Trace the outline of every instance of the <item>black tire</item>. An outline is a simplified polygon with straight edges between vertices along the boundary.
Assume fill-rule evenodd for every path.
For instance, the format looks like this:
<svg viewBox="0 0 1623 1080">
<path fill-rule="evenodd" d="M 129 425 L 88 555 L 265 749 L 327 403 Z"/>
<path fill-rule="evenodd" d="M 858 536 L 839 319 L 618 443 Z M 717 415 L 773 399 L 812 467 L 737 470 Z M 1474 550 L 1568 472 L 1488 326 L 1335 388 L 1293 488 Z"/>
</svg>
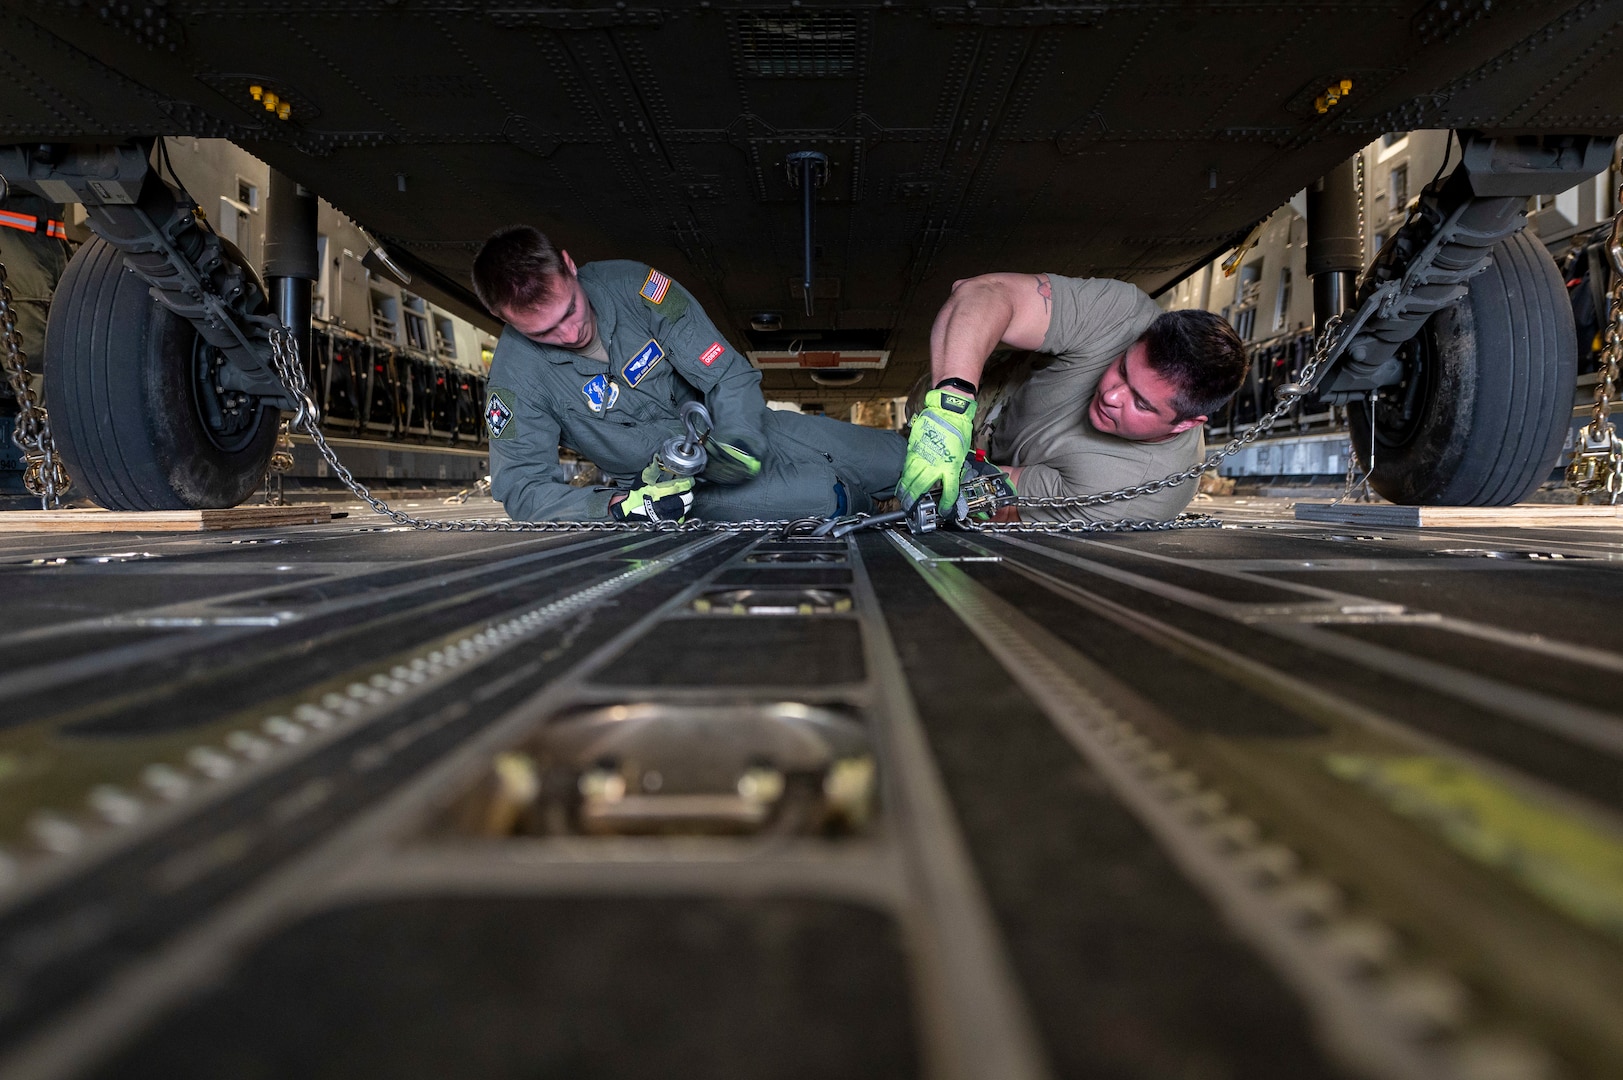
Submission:
<svg viewBox="0 0 1623 1080">
<path fill-rule="evenodd" d="M 229 413 L 203 373 L 220 359 L 188 323 L 153 299 L 146 284 L 125 268 L 121 251 L 95 237 L 75 254 L 55 293 L 45 341 L 46 396 L 52 432 L 73 482 L 73 491 L 110 510 L 218 509 L 237 505 L 253 493 L 264 477 L 277 435 L 279 413 L 251 399 Z M 204 395 L 211 395 L 218 422 L 210 423 Z"/>
<path fill-rule="evenodd" d="M 1399 354 L 1405 365 L 1405 381 L 1382 390 L 1376 400 L 1375 465 L 1370 485 L 1383 497 L 1398 504 L 1500 506 L 1518 503 L 1536 489 L 1556 465 L 1571 419 L 1577 360 L 1572 310 L 1561 275 L 1544 246 L 1524 229 L 1495 246 L 1491 267 L 1471 280 L 1461 302 L 1437 312 Z M 1348 409 L 1354 444 L 1363 467 L 1368 468 L 1371 437 L 1369 410 L 1361 401 Z"/>
</svg>

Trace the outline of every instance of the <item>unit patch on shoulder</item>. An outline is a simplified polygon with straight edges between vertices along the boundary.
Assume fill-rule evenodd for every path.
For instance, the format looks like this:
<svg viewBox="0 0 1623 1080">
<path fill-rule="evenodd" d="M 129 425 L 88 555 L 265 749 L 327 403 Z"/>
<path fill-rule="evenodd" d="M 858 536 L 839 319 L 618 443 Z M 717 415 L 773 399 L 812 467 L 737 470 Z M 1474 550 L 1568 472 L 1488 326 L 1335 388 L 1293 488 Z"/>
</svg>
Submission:
<svg viewBox="0 0 1623 1080">
<path fill-rule="evenodd" d="M 507 437 L 514 414 L 514 396 L 511 391 L 500 388 L 491 388 L 485 413 L 490 440 L 500 440 Z"/>
<path fill-rule="evenodd" d="M 622 375 L 627 384 L 635 388 L 646 375 L 666 355 L 657 340 L 652 339 L 623 366 Z"/>
<path fill-rule="evenodd" d="M 648 276 L 640 291 L 640 295 L 651 303 L 657 305 L 663 303 L 671 285 L 671 281 L 667 276 L 656 270 L 650 269 Z"/>
<path fill-rule="evenodd" d="M 725 347 L 719 342 L 714 342 L 700 355 L 699 359 L 702 365 L 709 367 L 719 358 L 725 353 Z"/>
</svg>

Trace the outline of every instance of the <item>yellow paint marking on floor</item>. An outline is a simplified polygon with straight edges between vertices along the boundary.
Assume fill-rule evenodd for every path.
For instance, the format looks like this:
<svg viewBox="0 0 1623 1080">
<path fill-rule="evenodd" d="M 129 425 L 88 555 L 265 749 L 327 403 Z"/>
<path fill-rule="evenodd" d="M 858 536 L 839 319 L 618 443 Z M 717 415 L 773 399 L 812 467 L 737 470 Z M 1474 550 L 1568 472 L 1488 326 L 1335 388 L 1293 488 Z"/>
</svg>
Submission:
<svg viewBox="0 0 1623 1080">
<path fill-rule="evenodd" d="M 1623 937 L 1623 842 L 1571 815 L 1555 810 L 1475 771 L 1444 759 L 1422 756 L 1387 757 L 1339 754 L 1324 758 L 1325 767 L 1336 777 L 1366 788 L 1393 811 L 1432 830 L 1462 855 L 1506 873 L 1529 891 L 1571 919 L 1614 936 Z"/>
</svg>

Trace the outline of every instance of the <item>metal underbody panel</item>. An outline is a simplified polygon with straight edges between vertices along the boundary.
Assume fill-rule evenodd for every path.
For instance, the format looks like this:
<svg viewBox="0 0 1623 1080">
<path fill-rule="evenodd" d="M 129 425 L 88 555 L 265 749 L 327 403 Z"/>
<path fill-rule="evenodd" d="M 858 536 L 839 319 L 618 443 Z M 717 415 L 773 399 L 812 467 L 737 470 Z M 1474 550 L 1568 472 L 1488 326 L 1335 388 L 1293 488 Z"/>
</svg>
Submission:
<svg viewBox="0 0 1623 1080">
<path fill-rule="evenodd" d="M 426 535 L 362 516 L 285 530 L 0 539 L 6 656 L 0 692 L 0 1075 L 21 1080 L 73 1077 L 1146 1077 L 1603 1078 L 1623 1059 L 1623 630 L 1623 540 L 1596 528 L 1353 531 L 1291 521 L 1277 504 L 1219 503 L 1225 528 L 1086 537 L 868 531 L 840 540 L 785 540 L 764 532 Z"/>
<path fill-rule="evenodd" d="M 274 5 L 198 0 L 111 3 L 0 2 L 0 46 L 9 76 L 0 86 L 0 144 L 185 135 L 229 138 L 322 196 L 377 235 L 410 270 L 463 290 L 475 248 L 492 230 L 519 220 L 541 225 L 578 260 L 641 258 L 687 284 L 737 347 L 820 358 L 890 352 L 891 363 L 848 391 L 815 385 L 809 371 L 767 373 L 767 390 L 814 400 L 903 395 L 922 368 L 930 322 L 954 279 L 998 269 L 1122 277 L 1154 291 L 1234 242 L 1261 218 L 1382 132 L 1429 128 L 1611 135 L 1623 130 L 1623 83 L 1606 45 L 1623 19 L 1623 0 L 1547 3 L 1426 0 L 1315 3 L 1011 2 L 733 3 L 467 3 L 460 0 Z M 785 163 L 803 151 L 828 158 L 816 205 L 811 316 L 804 313 L 802 201 Z M 764 312 L 780 330 L 751 334 L 750 320 Z"/>
</svg>

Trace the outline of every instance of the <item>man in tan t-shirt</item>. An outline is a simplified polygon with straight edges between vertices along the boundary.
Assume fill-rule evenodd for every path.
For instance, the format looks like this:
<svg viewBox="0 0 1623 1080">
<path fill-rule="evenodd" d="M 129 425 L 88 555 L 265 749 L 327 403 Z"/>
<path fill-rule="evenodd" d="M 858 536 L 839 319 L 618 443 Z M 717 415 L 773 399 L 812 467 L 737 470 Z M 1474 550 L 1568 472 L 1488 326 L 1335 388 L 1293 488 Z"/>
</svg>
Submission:
<svg viewBox="0 0 1623 1080">
<path fill-rule="evenodd" d="M 1242 341 L 1224 319 L 1205 311 L 1164 312 L 1140 289 L 1121 281 L 996 272 L 958 282 L 937 317 L 931 335 L 933 388 L 916 418 L 898 493 L 907 507 L 940 484 L 940 505 L 951 507 L 971 444 L 984 448 L 1022 497 L 1069 497 L 1109 491 L 1158 479 L 1195 463 L 1202 451 L 1201 426 L 1239 387 L 1249 366 Z M 1004 510 L 1000 520 L 1083 520 L 1165 519 L 1186 507 L 1197 486 L 1191 481 L 1133 500 L 1088 508 Z M 1035 353 L 980 386 L 988 357 L 1000 347 Z M 987 409 L 976 431 L 977 392 L 986 397 Z"/>
</svg>

